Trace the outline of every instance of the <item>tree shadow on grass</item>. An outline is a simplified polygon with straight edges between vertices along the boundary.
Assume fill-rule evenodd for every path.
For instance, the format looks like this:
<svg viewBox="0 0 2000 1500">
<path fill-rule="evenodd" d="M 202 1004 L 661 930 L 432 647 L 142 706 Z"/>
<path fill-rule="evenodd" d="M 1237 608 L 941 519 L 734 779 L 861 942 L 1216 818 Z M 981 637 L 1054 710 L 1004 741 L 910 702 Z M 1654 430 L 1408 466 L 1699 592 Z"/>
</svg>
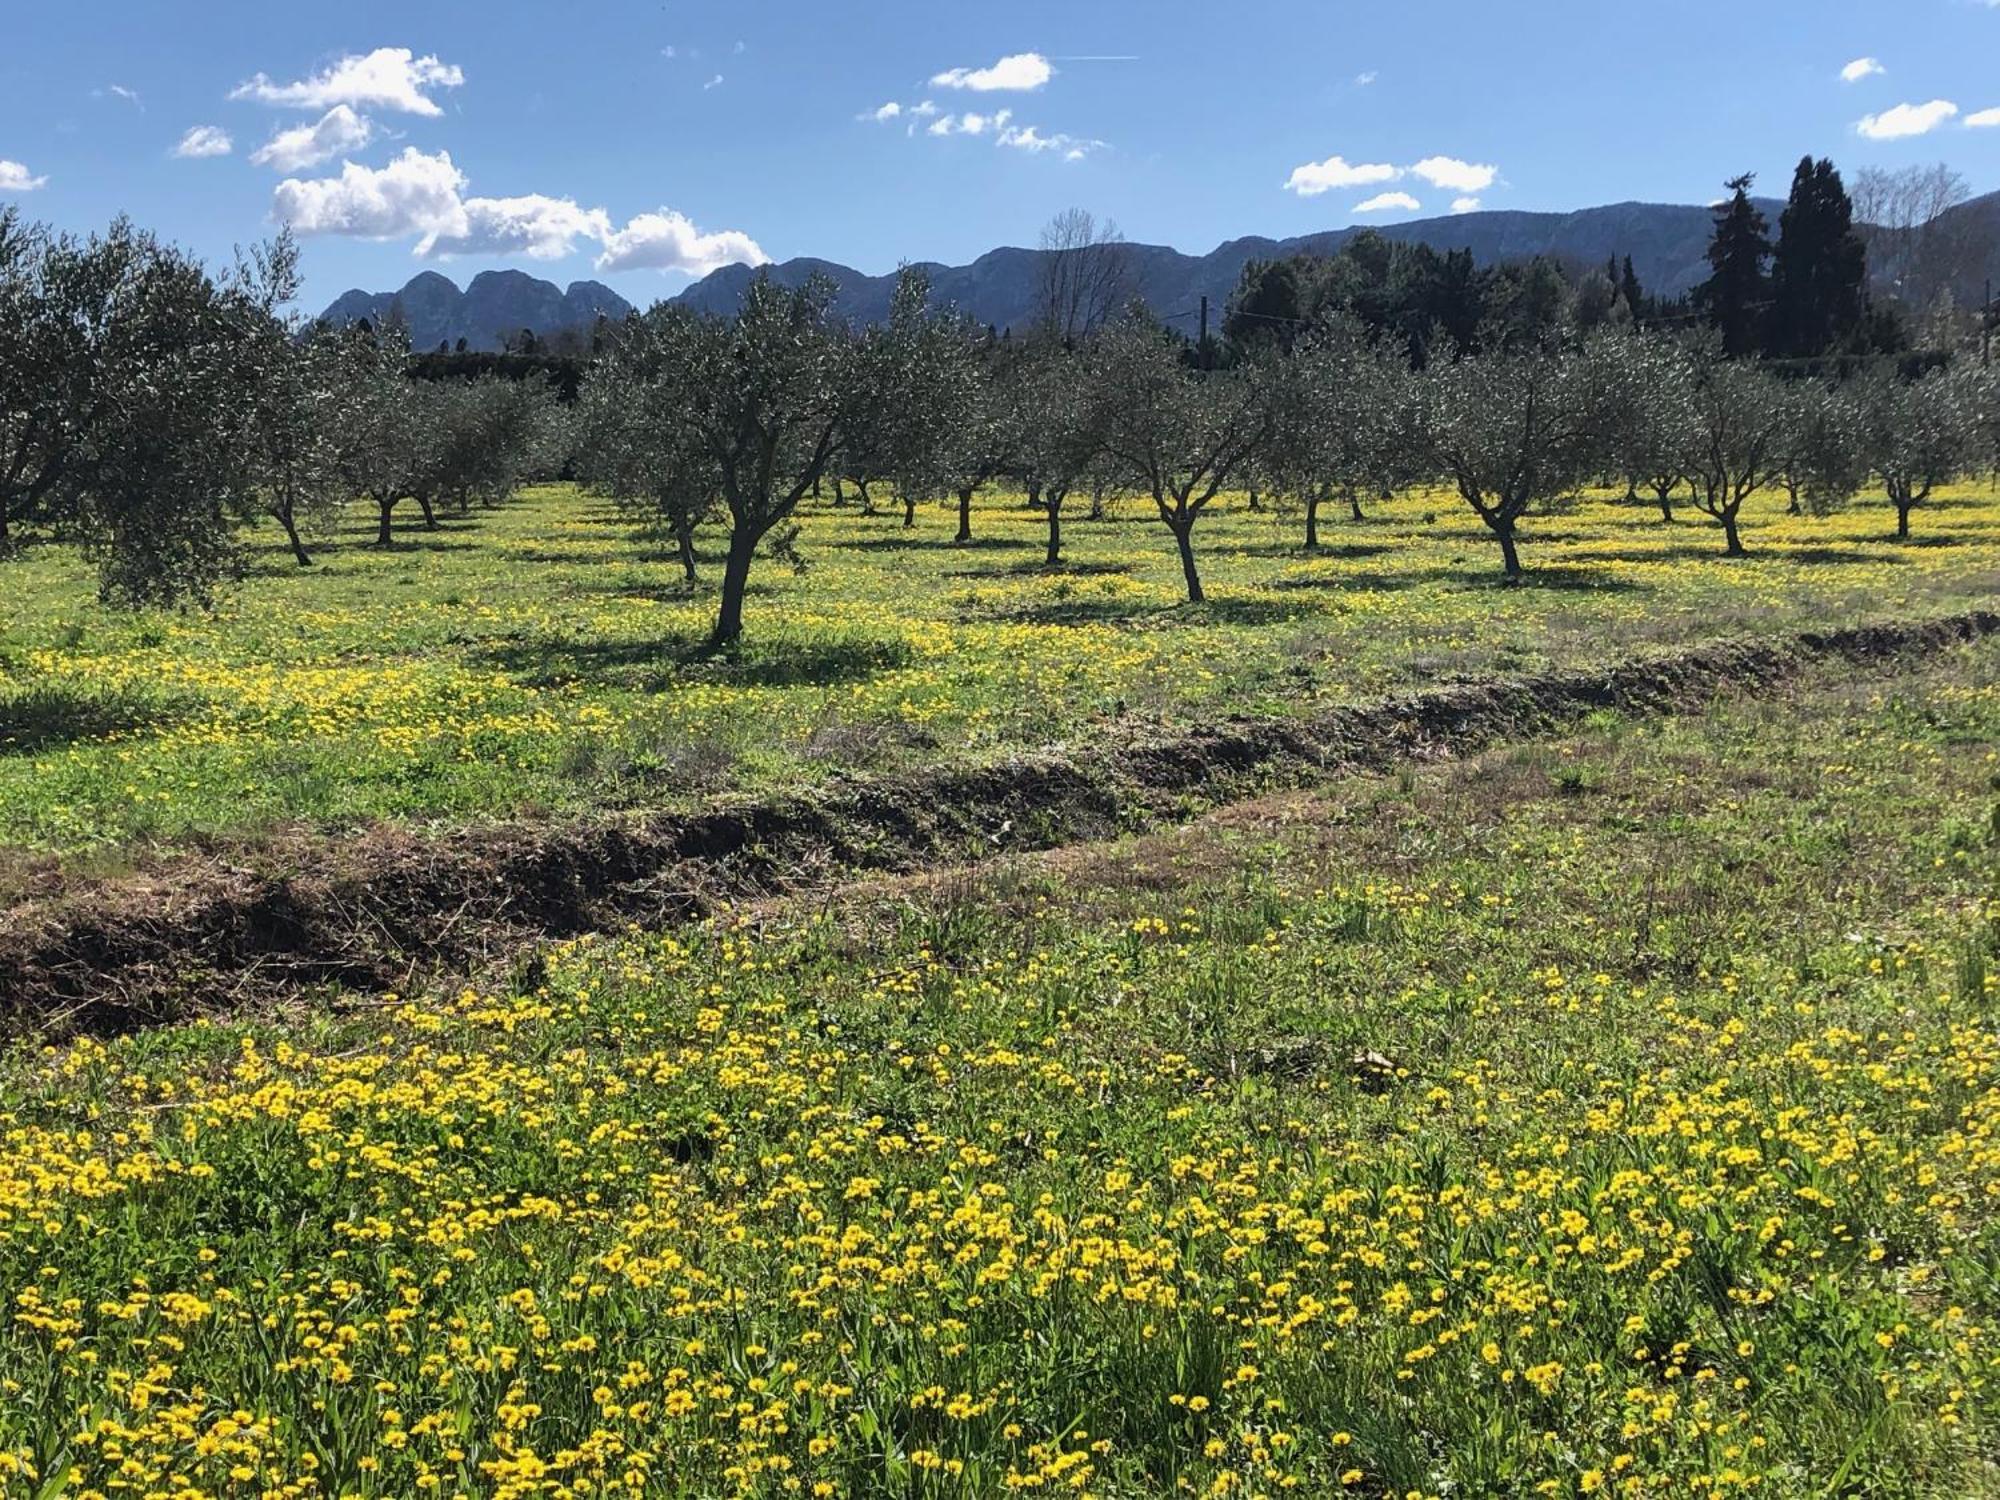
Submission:
<svg viewBox="0 0 2000 1500">
<path fill-rule="evenodd" d="M 1322 543 L 1317 549 L 1308 549 L 1301 542 L 1248 545 L 1234 549 L 1236 555 L 1247 558 L 1306 561 L 1325 560 L 1360 559 L 1377 556 L 1396 550 L 1390 543 L 1360 542 Z"/>
<path fill-rule="evenodd" d="M 175 706 L 145 693 L 128 690 L 82 689 L 69 684 L 53 683 L 34 686 L 0 697 L 0 757 L 36 754 L 49 749 L 141 729 L 162 727 L 180 716 Z"/>
<path fill-rule="evenodd" d="M 1011 538 L 975 538 L 965 543 L 929 532 L 911 531 L 906 533 L 874 537 L 844 539 L 830 543 L 835 549 L 862 552 L 932 551 L 966 553 L 986 551 L 1022 551 L 1039 549 L 1045 544 L 1034 540 Z"/>
<path fill-rule="evenodd" d="M 547 688 L 578 681 L 639 692 L 656 692 L 703 683 L 743 687 L 825 686 L 862 680 L 909 664 L 910 650 L 902 640 L 859 637 L 752 641 L 718 649 L 699 636 L 672 634 L 655 640 L 575 641 L 547 638 L 484 648 L 475 654 L 526 687 Z"/>
</svg>

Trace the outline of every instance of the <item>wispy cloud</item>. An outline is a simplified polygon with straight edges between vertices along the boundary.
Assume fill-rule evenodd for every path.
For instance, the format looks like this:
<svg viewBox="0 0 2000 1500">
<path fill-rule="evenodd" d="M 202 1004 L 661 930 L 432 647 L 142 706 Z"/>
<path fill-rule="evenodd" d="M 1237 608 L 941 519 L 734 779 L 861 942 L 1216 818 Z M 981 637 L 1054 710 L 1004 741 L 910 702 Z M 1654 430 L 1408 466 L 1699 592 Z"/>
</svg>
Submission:
<svg viewBox="0 0 2000 1500">
<path fill-rule="evenodd" d="M 176 158 L 189 159 L 215 158 L 231 154 L 234 145 L 228 132 L 214 125 L 197 125 L 187 130 L 170 153 Z"/>
</svg>

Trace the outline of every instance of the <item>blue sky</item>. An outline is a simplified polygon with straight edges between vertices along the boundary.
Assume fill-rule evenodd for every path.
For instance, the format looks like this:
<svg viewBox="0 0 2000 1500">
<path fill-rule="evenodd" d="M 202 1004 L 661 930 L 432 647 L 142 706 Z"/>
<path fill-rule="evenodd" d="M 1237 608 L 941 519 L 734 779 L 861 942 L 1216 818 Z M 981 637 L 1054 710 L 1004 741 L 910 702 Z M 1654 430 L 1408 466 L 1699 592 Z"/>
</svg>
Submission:
<svg viewBox="0 0 2000 1500">
<path fill-rule="evenodd" d="M 78 0 L 17 9 L 0 30 L 0 199 L 66 229 L 89 230 L 121 212 L 216 261 L 290 220 L 301 233 L 309 306 L 354 285 L 388 289 L 428 266 L 457 278 L 508 264 L 560 281 L 596 276 L 644 304 L 727 258 L 814 255 L 881 272 L 911 258 L 959 262 L 999 243 L 1029 244 L 1051 214 L 1075 204 L 1117 221 L 1129 238 L 1202 251 L 1240 233 L 1287 234 L 1483 207 L 1557 210 L 1631 198 L 1706 203 L 1730 174 L 1751 170 L 1777 195 L 1801 153 L 1829 154 L 1845 168 L 1949 162 L 1981 193 L 2000 186 L 2000 0 L 1576 0 L 1504 5 L 1485 0 L 1239 0 L 1225 7 L 1174 0 L 1017 0 L 1006 6 L 770 0 L 594 0 L 565 6 L 480 2 Z"/>
</svg>

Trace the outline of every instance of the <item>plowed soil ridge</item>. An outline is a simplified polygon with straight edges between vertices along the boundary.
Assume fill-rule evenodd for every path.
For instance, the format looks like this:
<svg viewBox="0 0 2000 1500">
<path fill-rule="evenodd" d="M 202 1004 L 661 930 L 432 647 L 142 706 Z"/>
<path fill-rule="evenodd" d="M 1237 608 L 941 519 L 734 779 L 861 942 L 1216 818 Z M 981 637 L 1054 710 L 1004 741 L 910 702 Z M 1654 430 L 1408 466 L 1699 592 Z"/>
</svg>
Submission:
<svg viewBox="0 0 2000 1500">
<path fill-rule="evenodd" d="M 144 875 L 72 884 L 0 914 L 0 1026 L 15 1034 L 115 1033 L 210 1010 L 265 1004 L 325 984 L 374 994 L 407 988 L 424 975 L 478 971 L 526 943 L 633 924 L 666 925 L 701 915 L 720 900 L 775 895 L 870 871 L 900 871 L 1088 840 L 1278 786 L 1476 752 L 1499 742 L 1546 736 L 1604 707 L 1642 715 L 1697 709 L 1717 694 L 1754 692 L 1826 662 L 1878 667 L 1971 642 L 2000 630 L 2000 613 L 1980 611 L 1945 618 L 1725 643 L 1583 671 L 1549 673 L 1420 691 L 1298 718 L 1235 718 L 1152 738 L 1106 737 L 976 765 L 944 765 L 893 775 L 853 774 L 811 791 L 734 799 L 699 812 L 421 830 L 385 825 L 348 838 L 298 832 L 230 851 L 174 856 Z"/>
</svg>

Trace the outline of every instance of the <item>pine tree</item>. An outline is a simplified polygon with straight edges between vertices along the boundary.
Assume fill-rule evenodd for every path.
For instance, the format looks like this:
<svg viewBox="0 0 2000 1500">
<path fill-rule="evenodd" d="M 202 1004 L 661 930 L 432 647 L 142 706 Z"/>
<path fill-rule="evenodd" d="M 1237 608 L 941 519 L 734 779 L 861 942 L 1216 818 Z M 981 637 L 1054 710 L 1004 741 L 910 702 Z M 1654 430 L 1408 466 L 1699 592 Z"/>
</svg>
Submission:
<svg viewBox="0 0 2000 1500">
<path fill-rule="evenodd" d="M 1769 284 L 1764 264 L 1771 254 L 1767 221 L 1748 196 L 1755 176 L 1747 173 L 1726 183 L 1732 195 L 1716 213 L 1714 233 L 1707 255 L 1712 276 L 1695 291 L 1696 304 L 1721 334 L 1724 355 L 1733 358 L 1755 355 L 1762 348 L 1761 330 L 1768 301 Z"/>
<path fill-rule="evenodd" d="M 1831 160 L 1807 157 L 1799 163 L 1781 221 L 1772 274 L 1772 314 L 1768 326 L 1770 352 L 1784 357 L 1811 358 L 1854 345 L 1863 335 L 1868 313 L 1865 245 L 1854 227 L 1852 203 Z"/>
</svg>

